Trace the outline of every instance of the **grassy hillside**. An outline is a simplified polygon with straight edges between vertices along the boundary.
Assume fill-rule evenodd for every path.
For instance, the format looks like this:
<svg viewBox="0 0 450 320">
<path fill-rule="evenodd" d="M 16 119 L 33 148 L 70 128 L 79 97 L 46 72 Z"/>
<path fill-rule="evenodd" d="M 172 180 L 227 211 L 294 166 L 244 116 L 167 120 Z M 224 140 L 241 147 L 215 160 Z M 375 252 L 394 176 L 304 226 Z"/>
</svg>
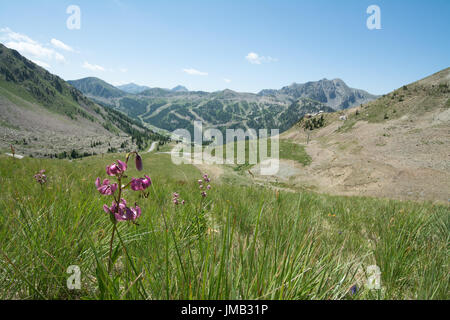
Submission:
<svg viewBox="0 0 450 320">
<path fill-rule="evenodd" d="M 94 121 L 94 115 L 98 110 L 94 103 L 85 98 L 81 92 L 70 86 L 62 79 L 50 73 L 22 56 L 16 50 L 11 50 L 0 44 L 0 87 L 5 90 L 29 102 L 42 105 L 52 111 L 69 117 L 73 119 L 81 117 Z"/>
<path fill-rule="evenodd" d="M 303 192 L 295 194 L 275 191 L 261 187 L 224 184 L 214 178 L 206 199 L 201 197 L 197 181 L 203 174 L 191 165 L 174 166 L 166 154 L 144 154 L 144 172 L 138 173 L 133 167 L 127 172 L 130 177 L 148 174 L 153 182 L 148 198 L 142 198 L 130 190 L 124 191 L 129 203 L 137 202 L 142 209 L 139 226 L 124 222 L 118 224 L 118 233 L 112 245 L 114 266 L 110 275 L 106 272 L 112 225 L 102 206 L 111 202 L 110 198 L 99 195 L 94 185 L 96 177 L 106 178 L 105 166 L 125 157 L 123 153 L 74 161 L 35 159 L 19 160 L 0 156 L 0 244 L 0 299 L 7 299 L 322 299 L 448 299 L 449 285 L 448 252 L 449 206 L 426 203 L 403 202 L 357 197 L 340 197 Z M 381 290 L 373 291 L 363 288 L 366 281 L 365 269 L 370 265 L 377 265 L 381 270 Z M 69 291 L 66 286 L 67 267 L 78 264 L 82 273 L 82 290 Z M 41 187 L 32 177 L 44 168 L 49 181 Z M 172 203 L 172 192 L 178 192 L 187 204 L 176 206 Z"/>
<path fill-rule="evenodd" d="M 349 119 L 343 129 L 351 127 L 358 121 L 366 121 L 370 123 L 385 123 L 391 120 L 399 119 L 405 116 L 416 119 L 421 117 L 425 114 L 440 108 L 445 109 L 450 108 L 450 79 L 448 76 L 450 73 L 450 68 L 447 68 L 425 79 L 404 86 L 365 105 L 362 105 L 349 114 Z"/>
</svg>

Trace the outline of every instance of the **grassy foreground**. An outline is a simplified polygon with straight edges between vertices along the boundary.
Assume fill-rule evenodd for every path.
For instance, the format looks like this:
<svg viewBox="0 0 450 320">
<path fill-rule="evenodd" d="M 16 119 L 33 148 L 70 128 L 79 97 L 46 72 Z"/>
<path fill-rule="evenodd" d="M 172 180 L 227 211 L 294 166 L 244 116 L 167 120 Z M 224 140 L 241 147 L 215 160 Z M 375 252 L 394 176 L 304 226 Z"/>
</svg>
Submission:
<svg viewBox="0 0 450 320">
<path fill-rule="evenodd" d="M 113 243 L 115 264 L 110 276 L 106 270 L 112 225 L 102 208 L 103 204 L 111 205 L 111 200 L 100 195 L 93 184 L 96 177 L 105 177 L 105 167 L 125 155 L 98 156 L 70 162 L 65 160 L 32 159 L 14 160 L 0 155 L 0 299 L 449 299 L 449 276 L 448 255 L 450 212 L 449 206 L 424 203 L 403 202 L 357 197 L 340 197 L 310 193 L 286 193 L 255 186 L 226 185 L 213 180 L 207 198 L 202 200 L 197 181 L 203 174 L 191 165 L 174 166 L 169 156 L 162 154 L 145 154 L 143 173 L 130 169 L 129 176 L 139 177 L 147 173 L 154 181 L 148 199 L 139 198 L 136 193 L 127 192 L 128 202 L 138 202 L 143 212 L 137 226 L 127 223 L 118 224 L 119 235 Z M 370 265 L 377 265 L 381 271 L 381 290 L 369 290 L 365 288 L 367 276 L 365 272 Z M 77 264 L 81 270 L 82 290 L 68 290 L 66 283 L 68 278 L 67 267 Z M 43 168 L 50 180 L 41 188 L 32 177 Z M 187 205 L 175 206 L 171 200 L 172 192 L 178 192 Z M 352 295 L 349 289 L 355 285 L 357 289 Z"/>
</svg>

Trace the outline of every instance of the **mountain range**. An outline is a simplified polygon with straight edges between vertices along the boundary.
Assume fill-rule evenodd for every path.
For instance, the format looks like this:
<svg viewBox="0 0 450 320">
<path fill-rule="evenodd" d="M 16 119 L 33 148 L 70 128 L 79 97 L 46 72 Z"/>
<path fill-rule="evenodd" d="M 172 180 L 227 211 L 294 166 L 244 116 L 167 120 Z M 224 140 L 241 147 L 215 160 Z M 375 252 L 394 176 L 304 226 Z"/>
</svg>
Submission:
<svg viewBox="0 0 450 320">
<path fill-rule="evenodd" d="M 322 103 L 335 110 L 340 110 L 350 108 L 368 102 L 377 98 L 377 96 L 370 94 L 364 90 L 349 88 L 343 80 L 339 79 L 327 80 L 329 79 L 324 79 L 314 82 L 309 82 L 302 84 L 294 83 L 279 90 L 263 90 L 258 94 L 261 96 L 285 96 L 292 99 L 303 98 L 305 97 Z"/>
<path fill-rule="evenodd" d="M 130 84 L 126 84 L 117 86 L 117 88 L 127 93 L 134 94 L 138 94 L 149 89 L 150 89 L 150 87 L 138 85 L 134 83 L 128 83 Z"/>
<path fill-rule="evenodd" d="M 139 94 L 147 90 L 150 90 L 151 88 L 147 86 L 144 86 L 138 85 L 134 83 L 128 83 L 130 84 L 121 85 L 117 86 L 117 88 L 127 93 L 132 94 Z M 163 89 L 165 90 L 175 92 L 187 92 L 189 91 L 186 87 L 179 85 L 171 89 Z M 76 84 L 75 80 L 72 82 Z"/>
<path fill-rule="evenodd" d="M 316 113 L 320 111 L 331 112 L 348 108 L 374 100 L 377 96 L 370 94 L 363 90 L 350 88 L 340 79 L 329 80 L 325 79 L 319 81 L 300 84 L 295 83 L 277 90 L 270 89 L 264 90 L 256 94 L 236 92 L 228 89 L 215 92 L 189 91 L 184 87 L 178 86 L 171 90 L 159 88 L 147 88 L 132 84 L 116 88 L 100 79 L 86 78 L 68 82 L 98 103 L 121 111 L 133 118 L 155 127 L 169 131 L 179 128 L 184 128 L 193 131 L 193 124 L 194 120 L 201 121 L 205 127 L 216 127 L 224 133 L 226 129 L 251 128 L 256 129 L 269 128 L 278 129 L 282 132 L 288 129 L 302 118 L 306 113 Z"/>
</svg>

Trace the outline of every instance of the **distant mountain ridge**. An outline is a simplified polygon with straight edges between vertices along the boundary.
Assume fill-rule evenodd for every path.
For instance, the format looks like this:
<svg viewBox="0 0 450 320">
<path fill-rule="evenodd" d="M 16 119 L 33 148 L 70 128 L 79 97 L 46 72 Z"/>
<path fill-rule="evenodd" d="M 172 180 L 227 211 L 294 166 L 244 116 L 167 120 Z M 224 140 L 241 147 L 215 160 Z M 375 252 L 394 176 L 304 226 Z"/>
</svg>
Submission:
<svg viewBox="0 0 450 320">
<path fill-rule="evenodd" d="M 288 129 L 307 113 L 330 112 L 362 104 L 372 100 L 377 97 L 362 90 L 350 88 L 340 79 L 330 80 L 323 80 L 301 84 L 294 83 L 279 90 L 263 90 L 257 94 L 249 93 L 242 93 L 227 89 L 215 92 L 189 91 L 184 86 L 177 86 L 171 90 L 160 88 L 151 88 L 136 94 L 114 95 L 109 92 L 110 85 L 106 84 L 101 80 L 95 81 L 83 79 L 71 82 L 80 90 L 91 98 L 124 112 L 129 116 L 159 128 L 171 131 L 179 128 L 183 128 L 193 131 L 193 121 L 200 121 L 207 127 L 217 128 L 223 132 L 227 129 L 247 128 L 260 129 L 264 128 L 279 129 L 281 132 Z M 87 83 L 103 84 L 103 89 L 96 87 L 85 87 Z"/>
<path fill-rule="evenodd" d="M 339 79 L 327 80 L 329 79 L 322 79 L 322 80 L 300 84 L 296 83 L 284 87 L 279 90 L 263 90 L 257 94 L 263 96 L 269 95 L 276 96 L 284 95 L 295 98 L 309 98 L 320 102 L 335 110 L 340 110 L 350 108 L 373 100 L 378 97 L 360 89 L 356 89 L 348 87 L 343 80 Z"/>
<path fill-rule="evenodd" d="M 122 97 L 126 95 L 127 93 L 108 83 L 98 78 L 93 77 L 83 78 L 83 79 L 68 81 L 67 82 L 82 92 L 86 95 L 91 96 L 106 98 L 113 98 Z"/>
<path fill-rule="evenodd" d="M 201 121 L 205 128 L 215 127 L 225 133 L 226 129 L 279 129 L 281 132 L 288 129 L 307 113 L 316 113 L 320 111 L 329 112 L 335 111 L 321 102 L 304 97 L 294 98 L 282 94 L 276 97 L 268 96 L 261 96 L 251 93 L 240 93 L 228 89 L 211 93 L 200 91 L 187 91 L 186 87 L 178 86 L 171 90 L 159 88 L 152 88 L 137 94 L 127 94 L 120 96 L 105 98 L 104 91 L 80 86 L 78 88 L 99 103 L 121 111 L 133 118 L 158 128 L 170 131 L 181 128 L 185 128 L 193 132 L 193 121 Z M 87 83 L 83 79 L 79 81 L 71 81 L 75 85 Z M 92 95 L 93 92 L 99 92 L 98 96 Z M 100 80 L 93 83 L 104 83 Z"/>
<path fill-rule="evenodd" d="M 132 94 L 138 94 L 149 89 L 150 89 L 150 87 L 138 85 L 134 83 L 130 83 L 128 84 L 117 86 L 117 88 L 125 92 Z"/>
<path fill-rule="evenodd" d="M 175 87 L 170 91 L 177 92 L 189 92 L 189 91 L 186 87 L 179 85 Z"/>
<path fill-rule="evenodd" d="M 93 77 L 89 77 L 76 80 L 68 80 L 67 82 L 88 96 L 91 97 L 106 99 L 123 97 L 127 95 L 137 95 L 144 94 L 144 92 L 149 91 L 178 92 L 190 92 L 185 86 L 179 85 L 172 89 L 160 88 L 151 88 L 147 86 L 143 86 L 132 83 L 126 84 L 124 85 L 114 86 L 99 78 Z"/>
</svg>

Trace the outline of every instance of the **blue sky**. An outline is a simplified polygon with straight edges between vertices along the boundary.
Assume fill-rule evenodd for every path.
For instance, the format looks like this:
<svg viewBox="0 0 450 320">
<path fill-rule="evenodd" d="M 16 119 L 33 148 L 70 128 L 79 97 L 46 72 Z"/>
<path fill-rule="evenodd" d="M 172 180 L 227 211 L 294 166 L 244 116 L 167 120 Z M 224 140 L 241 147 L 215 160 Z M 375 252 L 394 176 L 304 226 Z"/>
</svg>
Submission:
<svg viewBox="0 0 450 320">
<path fill-rule="evenodd" d="M 229 88 L 236 91 L 257 92 L 262 89 L 271 88 L 277 89 L 295 82 L 299 83 L 324 79 L 342 78 L 349 86 L 364 89 L 375 94 L 385 93 L 450 66 L 450 1 L 350 0 L 332 1 L 310 0 L 306 1 L 268 0 L 186 0 L 182 1 L 122 0 L 71 1 L 51 0 L 42 1 L 17 0 L 2 2 L 0 10 L 0 42 L 17 49 L 24 55 L 46 67 L 50 71 L 68 80 L 91 76 L 98 77 L 116 85 L 132 82 L 153 87 L 171 88 L 180 84 L 192 90 L 214 91 Z M 381 30 L 369 30 L 366 25 L 368 5 L 379 5 L 381 12 Z M 81 11 L 81 29 L 69 30 L 65 24 L 70 15 L 65 11 L 69 5 L 78 5 Z"/>
</svg>

